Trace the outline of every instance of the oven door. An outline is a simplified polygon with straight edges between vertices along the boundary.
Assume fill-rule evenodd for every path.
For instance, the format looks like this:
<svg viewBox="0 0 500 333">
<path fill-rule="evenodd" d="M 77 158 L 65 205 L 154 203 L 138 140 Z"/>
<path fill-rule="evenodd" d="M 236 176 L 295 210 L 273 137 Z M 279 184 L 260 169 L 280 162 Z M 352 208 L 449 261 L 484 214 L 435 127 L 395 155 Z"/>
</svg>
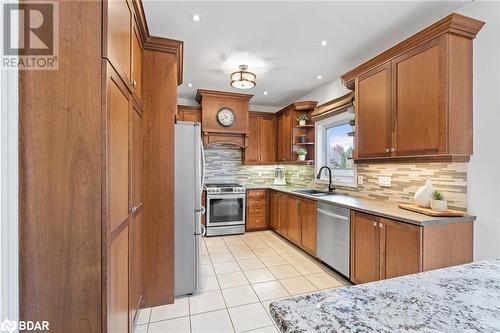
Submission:
<svg viewBox="0 0 500 333">
<path fill-rule="evenodd" d="M 207 195 L 207 208 L 206 212 L 207 226 L 210 227 L 219 226 L 238 225 L 245 224 L 245 194 L 223 194 L 219 195 Z"/>
</svg>

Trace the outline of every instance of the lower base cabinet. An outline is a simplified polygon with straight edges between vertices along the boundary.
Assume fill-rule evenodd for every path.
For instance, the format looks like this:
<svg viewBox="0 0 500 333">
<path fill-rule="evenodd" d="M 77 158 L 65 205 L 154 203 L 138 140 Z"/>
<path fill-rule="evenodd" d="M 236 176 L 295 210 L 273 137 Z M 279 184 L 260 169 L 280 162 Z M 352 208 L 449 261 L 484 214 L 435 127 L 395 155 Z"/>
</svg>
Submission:
<svg viewBox="0 0 500 333">
<path fill-rule="evenodd" d="M 472 261 L 472 222 L 464 222 L 445 224 L 420 226 L 392 220 L 351 210 L 351 281 L 355 283 L 364 283 L 416 273 L 429 270 L 467 263 Z"/>
<path fill-rule="evenodd" d="M 108 327 L 108 333 L 121 333 L 128 332 L 129 328 L 129 268 L 128 258 L 129 240 L 128 225 L 111 243 L 110 247 L 109 266 L 109 292 Z"/>
<path fill-rule="evenodd" d="M 272 229 L 313 256 L 317 255 L 316 254 L 316 201 L 303 198 L 275 191 L 270 191 L 269 198 L 269 206 L 270 225 Z"/>
<path fill-rule="evenodd" d="M 247 193 L 246 221 L 246 231 L 263 230 L 269 228 L 268 221 L 268 190 L 248 190 Z"/>
</svg>

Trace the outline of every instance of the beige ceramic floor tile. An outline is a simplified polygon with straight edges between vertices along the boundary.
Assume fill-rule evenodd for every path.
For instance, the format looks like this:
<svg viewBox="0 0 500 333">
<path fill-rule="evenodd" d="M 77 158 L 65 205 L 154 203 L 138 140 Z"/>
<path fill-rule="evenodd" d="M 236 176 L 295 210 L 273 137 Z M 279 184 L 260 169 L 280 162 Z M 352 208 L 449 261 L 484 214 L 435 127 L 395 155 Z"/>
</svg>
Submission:
<svg viewBox="0 0 500 333">
<path fill-rule="evenodd" d="M 250 285 L 245 285 L 247 286 L 243 286 L 232 288 L 224 289 L 222 290 L 223 296 L 226 302 L 227 307 L 231 307 L 259 302 L 259 300 L 255 293 L 253 289 Z"/>
<path fill-rule="evenodd" d="M 229 252 L 226 253 L 214 254 L 209 255 L 213 264 L 218 263 L 233 261 L 235 260 L 231 253 Z"/>
<path fill-rule="evenodd" d="M 274 275 L 266 268 L 261 268 L 259 269 L 244 271 L 244 273 L 250 283 L 253 284 L 267 281 L 271 281 L 276 279 Z"/>
<path fill-rule="evenodd" d="M 203 292 L 216 290 L 220 289 L 220 287 L 218 283 L 217 278 L 214 274 L 213 276 L 203 276 L 201 280 L 201 291 Z"/>
<path fill-rule="evenodd" d="M 220 310 L 191 316 L 191 333 L 230 333 L 234 332 L 234 331 L 227 309 Z"/>
<path fill-rule="evenodd" d="M 142 308 L 144 309 L 140 309 L 138 313 L 136 318 L 135 325 L 141 325 L 149 323 L 149 321 L 151 313 L 151 308 Z"/>
<path fill-rule="evenodd" d="M 278 329 L 273 325 L 253 330 L 247 331 L 244 333 L 279 333 Z"/>
<path fill-rule="evenodd" d="M 273 256 L 265 257 L 261 258 L 261 261 L 268 267 L 283 265 L 287 264 L 287 263 L 284 259 L 279 256 L 275 255 L 277 256 Z"/>
<path fill-rule="evenodd" d="M 288 278 L 291 277 L 300 276 L 301 274 L 295 269 L 290 265 L 283 265 L 279 266 L 275 266 L 269 267 L 269 269 L 274 276 L 278 279 Z"/>
<path fill-rule="evenodd" d="M 321 289 L 328 289 L 343 286 L 343 284 L 339 281 L 329 274 L 325 272 L 320 272 L 322 273 L 317 273 L 305 276 L 316 288 Z"/>
<path fill-rule="evenodd" d="M 273 248 L 267 247 L 265 248 L 261 248 L 255 249 L 253 250 L 258 257 L 264 257 L 273 256 L 277 255 L 277 252 L 272 249 Z"/>
<path fill-rule="evenodd" d="M 219 254 L 230 253 L 229 248 L 225 245 L 221 246 L 214 246 L 212 247 L 208 246 L 207 249 L 209 254 L 211 255 L 215 254 Z"/>
<path fill-rule="evenodd" d="M 232 251 L 233 257 L 237 260 L 254 259 L 258 257 L 250 250 L 245 250 L 247 251 Z"/>
<path fill-rule="evenodd" d="M 292 264 L 293 267 L 303 275 L 309 275 L 311 274 L 323 272 L 323 271 L 320 267 L 315 264 L 311 262 L 298 262 L 300 263 L 296 263 Z"/>
<path fill-rule="evenodd" d="M 255 259 L 246 259 L 238 260 L 238 263 L 241 268 L 243 271 L 256 269 L 260 268 L 264 268 L 266 267 L 262 261 L 257 258 L 253 258 Z"/>
<path fill-rule="evenodd" d="M 148 325 L 147 324 L 143 324 L 145 325 L 135 326 L 133 329 L 133 333 L 147 333 L 148 327 Z"/>
<path fill-rule="evenodd" d="M 215 291 L 205 292 L 189 297 L 190 312 L 192 315 L 205 312 L 213 311 L 225 308 L 226 307 L 220 289 Z"/>
<path fill-rule="evenodd" d="M 289 296 L 289 294 L 283 286 L 277 281 L 269 281 L 255 284 L 251 284 L 260 300 L 262 301 L 281 298 Z"/>
<path fill-rule="evenodd" d="M 236 261 L 228 261 L 230 262 L 218 263 L 213 265 L 215 272 L 217 275 L 222 274 L 235 272 L 240 271 L 240 268 Z"/>
<path fill-rule="evenodd" d="M 291 295 L 296 295 L 311 292 L 317 291 L 317 288 L 312 284 L 305 278 L 301 276 L 297 276 L 299 277 L 294 277 L 281 280 L 280 281 L 281 283 Z"/>
<path fill-rule="evenodd" d="M 176 318 L 187 316 L 189 316 L 189 306 L 188 297 L 176 298 L 173 304 L 164 305 L 156 307 L 153 307 L 151 312 L 150 323 Z"/>
<path fill-rule="evenodd" d="M 260 303 L 255 303 L 253 304 L 245 305 L 237 307 L 233 307 L 228 309 L 236 332 L 241 332 L 250 330 L 269 326 L 273 324 L 269 316 Z"/>
<path fill-rule="evenodd" d="M 204 263 L 206 264 L 202 264 L 202 276 L 211 276 L 215 275 L 215 270 L 214 272 L 213 265 L 210 263 Z"/>
<path fill-rule="evenodd" d="M 242 271 L 238 271 L 240 272 L 237 272 L 222 274 L 217 275 L 218 280 L 219 284 L 222 289 L 235 287 L 239 286 L 248 285 L 249 283 Z"/>
<path fill-rule="evenodd" d="M 181 317 L 183 318 L 178 318 L 154 323 L 150 324 L 148 329 L 148 333 L 164 333 L 168 332 L 185 333 L 190 333 L 190 317 Z"/>
</svg>

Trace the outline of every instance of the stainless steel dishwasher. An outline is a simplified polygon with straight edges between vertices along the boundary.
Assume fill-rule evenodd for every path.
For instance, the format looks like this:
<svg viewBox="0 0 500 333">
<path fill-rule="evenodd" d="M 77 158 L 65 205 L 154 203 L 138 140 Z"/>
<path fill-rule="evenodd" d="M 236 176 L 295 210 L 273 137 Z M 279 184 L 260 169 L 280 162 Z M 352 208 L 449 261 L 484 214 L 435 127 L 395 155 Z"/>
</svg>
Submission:
<svg viewBox="0 0 500 333">
<path fill-rule="evenodd" d="M 349 255 L 350 253 L 350 210 L 346 208 L 324 203 L 318 203 L 317 208 L 317 254 L 318 258 L 349 279 L 350 265 Z"/>
</svg>

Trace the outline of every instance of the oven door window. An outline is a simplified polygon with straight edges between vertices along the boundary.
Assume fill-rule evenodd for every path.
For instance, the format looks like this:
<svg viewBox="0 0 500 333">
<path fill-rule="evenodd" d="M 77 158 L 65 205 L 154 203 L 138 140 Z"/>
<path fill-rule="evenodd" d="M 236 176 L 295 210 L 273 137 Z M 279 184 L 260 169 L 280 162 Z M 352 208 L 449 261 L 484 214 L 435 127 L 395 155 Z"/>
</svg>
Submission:
<svg viewBox="0 0 500 333">
<path fill-rule="evenodd" d="M 214 223 L 239 222 L 243 221 L 244 208 L 243 206 L 244 202 L 243 198 L 210 198 L 210 205 L 209 209 L 210 211 L 209 220 L 211 224 Z"/>
</svg>

